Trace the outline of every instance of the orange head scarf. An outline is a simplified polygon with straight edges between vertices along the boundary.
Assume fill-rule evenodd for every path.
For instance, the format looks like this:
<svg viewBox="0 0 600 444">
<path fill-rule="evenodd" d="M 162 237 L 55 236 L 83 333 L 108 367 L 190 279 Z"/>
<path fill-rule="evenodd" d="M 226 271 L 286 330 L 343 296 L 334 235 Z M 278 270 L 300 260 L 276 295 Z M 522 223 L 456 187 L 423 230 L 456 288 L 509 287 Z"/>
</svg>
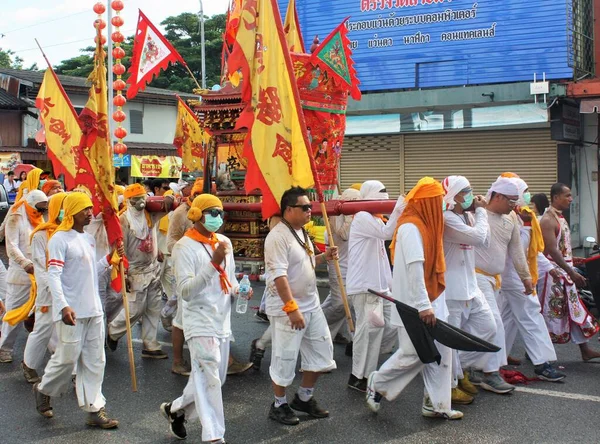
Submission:
<svg viewBox="0 0 600 444">
<path fill-rule="evenodd" d="M 125 199 L 130 199 L 136 197 L 145 196 L 148 194 L 147 193 L 145 189 L 142 184 L 136 183 L 126 187 L 123 194 Z"/>
<path fill-rule="evenodd" d="M 505 172 L 501 174 L 500 177 L 505 178 L 519 178 L 519 176 L 515 173 L 509 172 Z"/>
<path fill-rule="evenodd" d="M 30 243 L 33 238 L 34 234 L 39 231 L 46 230 L 47 235 L 48 239 L 50 238 L 58 226 L 56 222 L 57 219 L 63 206 L 63 202 L 67 195 L 65 192 L 61 192 L 54 195 L 49 198 L 48 205 L 48 221 L 41 224 L 36 227 L 32 232 L 30 238 Z"/>
<path fill-rule="evenodd" d="M 42 190 L 47 196 L 50 191 L 50 190 L 56 186 L 62 186 L 60 182 L 56 180 L 47 180 L 42 187 Z"/>
<path fill-rule="evenodd" d="M 425 257 L 424 268 L 424 274 L 426 287 L 430 301 L 434 301 L 445 290 L 445 279 L 444 274 L 446 270 L 443 245 L 444 220 L 442 206 L 444 192 L 441 183 L 430 177 L 426 177 L 421 179 L 406 197 L 407 206 L 399 219 L 390 249 L 393 257 L 398 229 L 404 224 L 414 224 L 418 229 L 422 237 Z"/>
<path fill-rule="evenodd" d="M 192 208 L 195 197 L 195 195 L 199 195 L 203 194 L 204 183 L 204 179 L 202 178 L 197 178 L 194 184 L 190 193 L 190 195 L 188 198 L 188 203 Z"/>
</svg>

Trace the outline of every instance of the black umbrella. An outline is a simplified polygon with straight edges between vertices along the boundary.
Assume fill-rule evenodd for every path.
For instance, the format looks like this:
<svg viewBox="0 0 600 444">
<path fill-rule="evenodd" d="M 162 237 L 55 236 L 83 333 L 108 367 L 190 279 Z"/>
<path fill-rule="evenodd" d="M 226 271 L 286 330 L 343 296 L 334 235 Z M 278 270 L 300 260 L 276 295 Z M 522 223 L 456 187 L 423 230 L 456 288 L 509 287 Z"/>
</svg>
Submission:
<svg viewBox="0 0 600 444">
<path fill-rule="evenodd" d="M 419 312 L 415 308 L 396 300 L 391 297 L 369 289 L 368 291 L 395 304 L 403 323 L 420 359 L 424 363 L 430 363 L 435 362 L 440 363 L 441 357 L 435 345 L 434 340 L 450 348 L 463 351 L 486 352 L 498 352 L 500 348 L 471 334 L 466 332 L 443 321 L 437 319 L 435 326 L 431 327 L 422 322 L 419 316 Z"/>
</svg>

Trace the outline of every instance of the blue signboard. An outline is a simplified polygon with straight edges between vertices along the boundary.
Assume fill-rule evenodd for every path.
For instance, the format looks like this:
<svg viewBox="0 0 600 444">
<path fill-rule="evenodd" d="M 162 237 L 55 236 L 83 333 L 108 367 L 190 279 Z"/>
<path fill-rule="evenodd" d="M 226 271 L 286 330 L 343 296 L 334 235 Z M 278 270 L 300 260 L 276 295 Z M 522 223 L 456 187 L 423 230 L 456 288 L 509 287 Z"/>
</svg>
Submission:
<svg viewBox="0 0 600 444">
<path fill-rule="evenodd" d="M 540 78 L 545 71 L 547 79 L 567 79 L 573 77 L 573 70 L 568 65 L 567 7 L 565 1 L 529 0 L 296 0 L 299 20 L 307 51 L 317 34 L 322 41 L 344 18 L 349 16 L 348 29 L 362 91 L 392 90 L 406 88 L 423 88 L 522 81 L 533 81 L 534 72 Z M 288 0 L 279 0 L 282 18 L 285 17 Z"/>
<path fill-rule="evenodd" d="M 124 154 L 121 158 L 118 154 L 114 154 L 113 157 L 113 163 L 114 167 L 131 167 L 131 155 L 129 154 Z"/>
</svg>

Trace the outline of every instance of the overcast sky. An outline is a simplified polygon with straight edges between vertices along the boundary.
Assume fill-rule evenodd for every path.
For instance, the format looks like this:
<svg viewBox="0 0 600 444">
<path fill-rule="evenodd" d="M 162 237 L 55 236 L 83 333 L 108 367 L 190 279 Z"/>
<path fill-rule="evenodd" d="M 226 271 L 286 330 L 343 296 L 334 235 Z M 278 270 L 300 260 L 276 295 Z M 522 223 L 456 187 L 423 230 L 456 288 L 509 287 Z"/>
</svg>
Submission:
<svg viewBox="0 0 600 444">
<path fill-rule="evenodd" d="M 46 64 L 34 40 L 38 39 L 51 63 L 55 66 L 63 60 L 80 55 L 79 49 L 93 45 L 94 33 L 93 23 L 96 17 L 91 7 L 99 0 L 1 0 L 2 12 L 0 16 L 0 49 L 11 50 L 24 59 L 24 67 L 28 68 L 35 62 L 40 69 L 44 69 Z M 175 16 L 184 12 L 197 13 L 200 8 L 200 0 L 124 0 L 125 7 L 121 13 L 125 23 L 120 31 L 127 36 L 135 34 L 139 7 L 156 26 L 168 16 Z M 226 12 L 229 0 L 203 0 L 204 12 L 207 16 Z"/>
</svg>

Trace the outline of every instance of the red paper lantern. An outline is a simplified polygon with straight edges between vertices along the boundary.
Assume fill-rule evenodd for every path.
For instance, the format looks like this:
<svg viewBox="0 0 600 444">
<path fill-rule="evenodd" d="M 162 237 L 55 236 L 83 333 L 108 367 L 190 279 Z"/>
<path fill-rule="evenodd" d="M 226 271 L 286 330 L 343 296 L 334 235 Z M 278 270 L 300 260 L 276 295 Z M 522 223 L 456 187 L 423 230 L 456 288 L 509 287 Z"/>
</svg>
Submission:
<svg viewBox="0 0 600 444">
<path fill-rule="evenodd" d="M 113 149 L 115 154 L 121 155 L 126 153 L 127 151 L 127 147 L 124 143 L 120 143 L 120 142 L 115 144 Z"/>
<path fill-rule="evenodd" d="M 122 110 L 118 110 L 114 112 L 112 116 L 114 121 L 119 122 L 119 123 L 124 121 L 126 119 L 126 115 Z"/>
<path fill-rule="evenodd" d="M 106 28 L 106 23 L 104 20 L 100 19 L 96 19 L 94 22 L 94 27 L 97 28 L 99 27 L 102 30 Z"/>
<path fill-rule="evenodd" d="M 125 50 L 120 47 L 115 47 L 112 52 L 114 58 L 118 60 L 119 59 L 121 59 L 125 57 Z"/>
<path fill-rule="evenodd" d="M 114 136 L 118 139 L 122 139 L 126 137 L 127 136 L 127 132 L 124 128 L 120 127 L 117 127 L 114 131 Z"/>
<path fill-rule="evenodd" d="M 121 107 L 125 105 L 126 104 L 126 100 L 125 96 L 119 94 L 113 97 L 113 104 L 118 107 L 121 106 Z"/>
<path fill-rule="evenodd" d="M 101 2 L 97 2 L 93 7 L 93 11 L 99 15 L 104 13 L 106 9 L 105 8 L 105 4 Z"/>
<path fill-rule="evenodd" d="M 116 11 L 121 11 L 124 7 L 123 1 L 119 0 L 113 0 L 111 4 L 112 9 Z"/>
<path fill-rule="evenodd" d="M 113 66 L 112 70 L 115 75 L 119 76 L 124 74 L 126 69 L 124 65 L 120 63 L 117 63 Z"/>
<path fill-rule="evenodd" d="M 105 45 L 107 40 L 105 35 L 102 35 L 100 36 L 101 40 L 101 44 L 104 45 Z M 98 37 L 97 35 L 94 39 L 94 42 L 97 43 L 98 43 Z"/>
<path fill-rule="evenodd" d="M 116 31 L 111 34 L 111 40 L 115 43 L 121 43 L 124 41 L 124 37 L 123 34 L 117 31 Z"/>
<path fill-rule="evenodd" d="M 111 22 L 113 26 L 118 27 L 122 26 L 124 23 L 124 21 L 122 17 L 118 16 L 114 16 L 113 18 L 112 16 Z"/>
<path fill-rule="evenodd" d="M 118 79 L 113 82 L 113 86 L 114 90 L 119 91 L 121 91 L 125 89 L 126 85 L 125 81 L 122 80 L 122 79 Z"/>
</svg>

